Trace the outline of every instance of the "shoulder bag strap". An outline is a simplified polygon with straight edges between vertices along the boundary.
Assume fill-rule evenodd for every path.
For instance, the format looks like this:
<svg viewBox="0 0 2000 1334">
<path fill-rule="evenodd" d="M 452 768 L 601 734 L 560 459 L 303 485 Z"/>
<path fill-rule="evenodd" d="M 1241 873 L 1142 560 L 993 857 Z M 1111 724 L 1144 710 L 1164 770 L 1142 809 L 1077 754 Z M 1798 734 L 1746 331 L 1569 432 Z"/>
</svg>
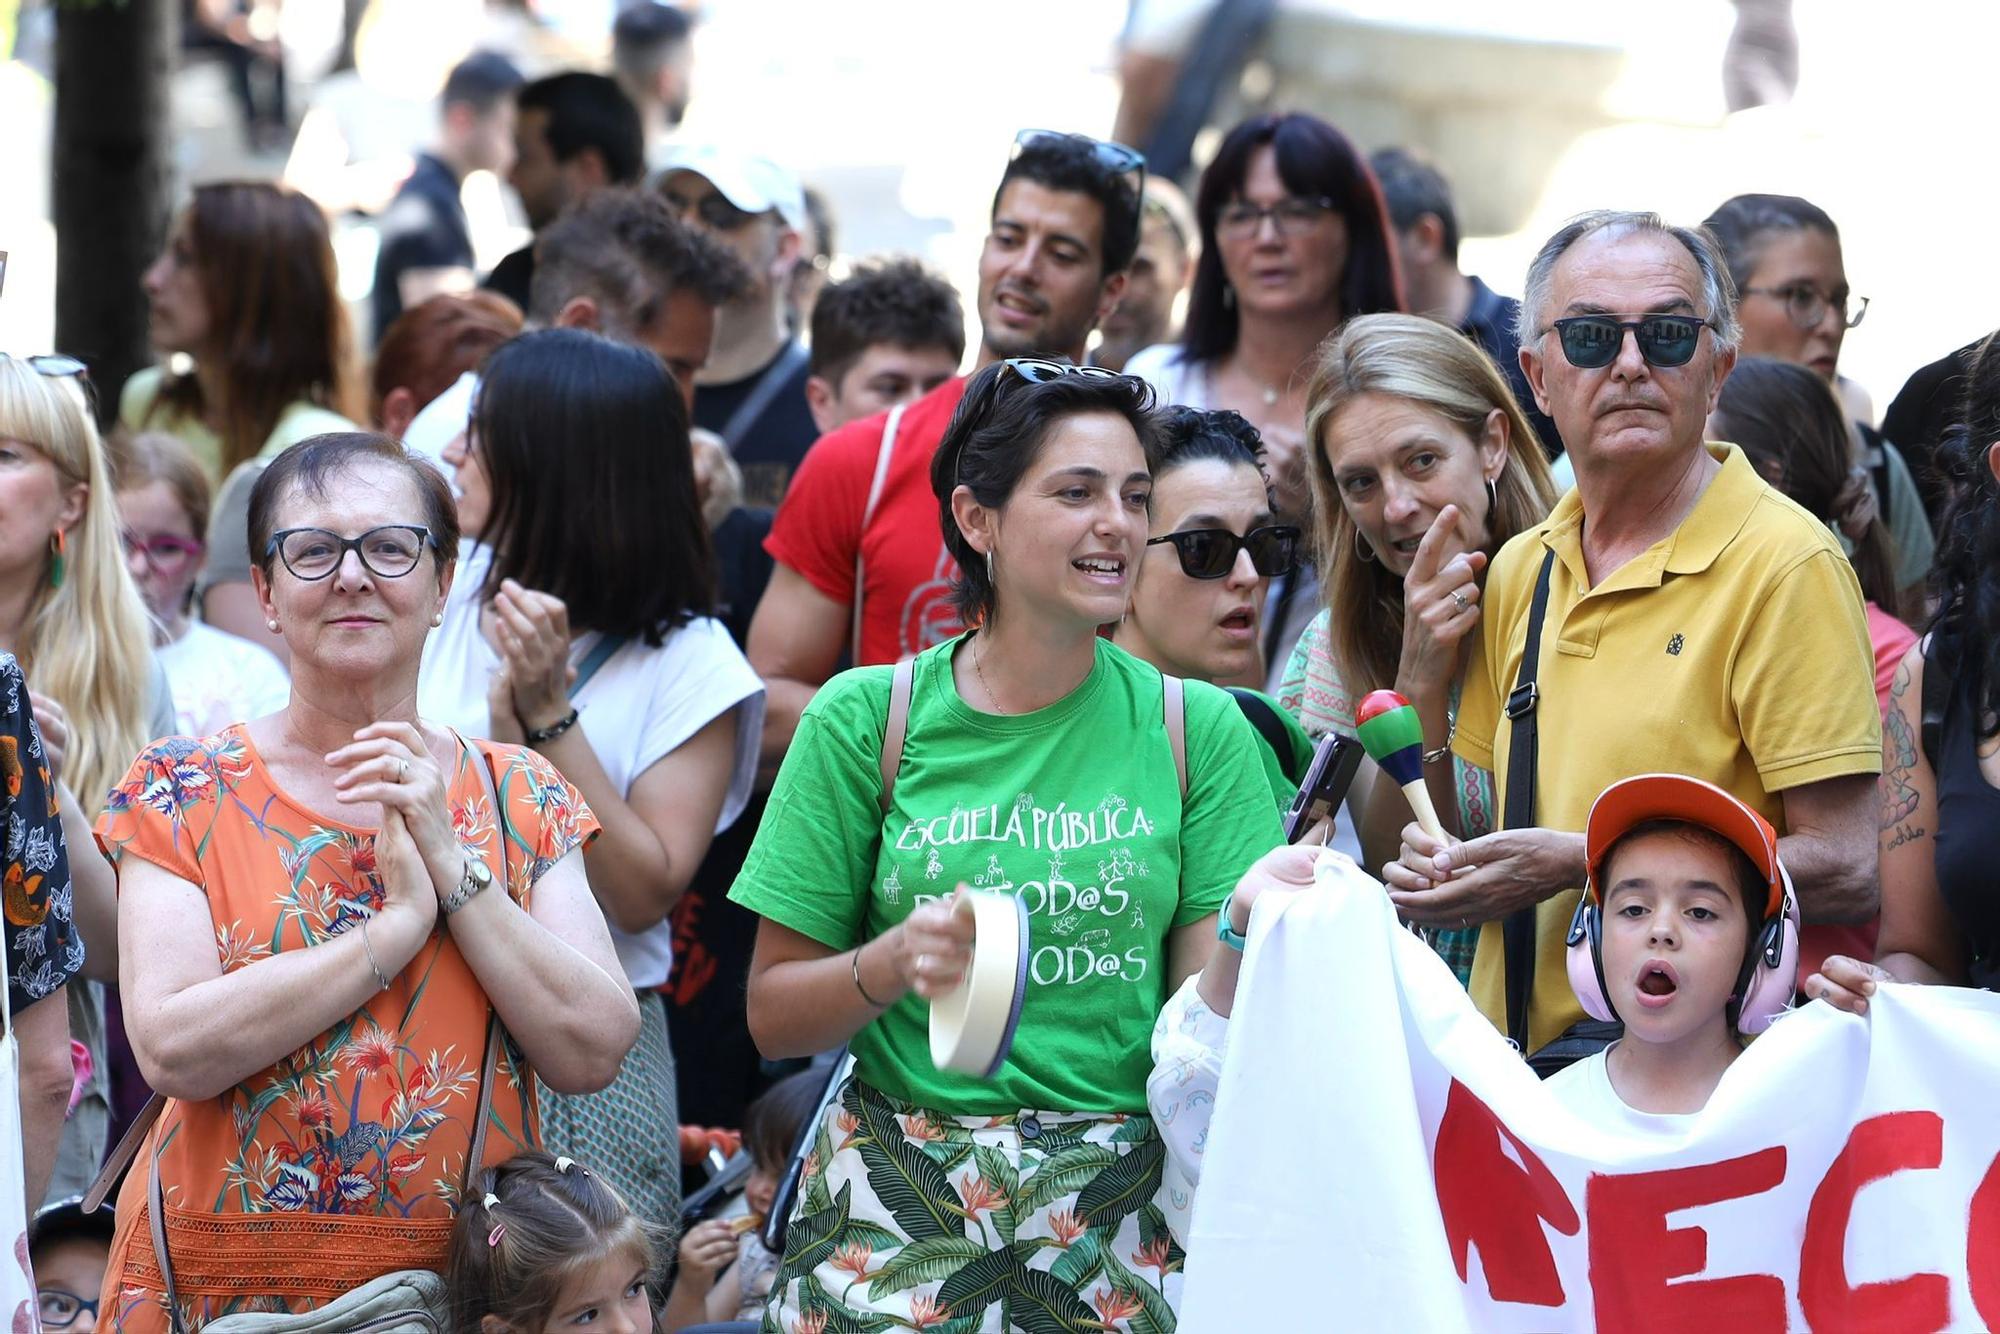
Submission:
<svg viewBox="0 0 2000 1334">
<path fill-rule="evenodd" d="M 1163 693 L 1163 717 L 1175 765 L 1180 796 L 1185 800 L 1189 786 L 1186 743 L 1184 689 L 1184 682 L 1178 676 L 1162 673 Z"/>
<path fill-rule="evenodd" d="M 567 697 L 572 700 L 598 671 L 627 641 L 627 636 L 600 633 L 597 642 L 577 666 L 575 679 L 567 688 Z"/>
<path fill-rule="evenodd" d="M 1921 656 L 1923 675 L 1920 691 L 1920 744 L 1934 775 L 1938 772 L 1941 746 L 1941 734 L 1944 717 L 1949 705 L 1950 685 L 1938 644 L 1938 633 L 1934 631 Z"/>
<path fill-rule="evenodd" d="M 915 659 L 905 659 L 895 664 L 880 761 L 881 784 L 879 802 L 882 812 L 886 815 L 889 810 L 906 739 L 914 679 Z"/>
<path fill-rule="evenodd" d="M 1506 702 L 1506 714 L 1511 723 L 1508 778 L 1504 795 L 1502 828 L 1517 829 L 1533 827 L 1537 777 L 1539 688 L 1537 684 L 1542 628 L 1548 602 L 1555 551 L 1546 551 L 1535 586 L 1516 683 Z M 1532 905 L 1507 916 L 1503 924 L 1507 1033 L 1523 1056 L 1528 1052 L 1528 1004 L 1534 975 L 1536 908 Z"/>
<path fill-rule="evenodd" d="M 719 433 L 733 454 L 757 420 L 783 390 L 797 371 L 809 358 L 808 348 L 794 340 L 786 348 L 734 410 Z"/>
<path fill-rule="evenodd" d="M 899 404 L 890 410 L 878 448 L 875 465 L 860 525 L 856 537 L 850 644 L 850 664 L 862 665 L 861 653 L 864 597 L 864 570 L 863 539 L 881 501 L 901 421 L 907 404 Z"/>
<path fill-rule="evenodd" d="M 491 1010 L 489 1000 L 489 1017 L 471 1140 L 461 1176 L 461 1199 L 465 1197 L 483 1159 L 503 1032 L 497 1013 Z M 162 1277 L 173 1334 L 186 1334 L 167 1240 L 159 1166 L 160 1151 L 157 1147 L 148 1160 L 148 1224 L 156 1262 Z M 466 748 L 494 812 L 501 864 L 500 886 L 506 893 L 508 856 L 506 834 L 490 758 L 461 737 L 460 744 Z M 165 1101 L 156 1095 L 112 1156 L 129 1159 L 137 1144 L 127 1146 L 132 1137 L 155 1122 Z M 109 1182 L 103 1173 L 91 1190 L 100 1202 Z M 115 1177 L 110 1162 L 105 1171 Z"/>
</svg>

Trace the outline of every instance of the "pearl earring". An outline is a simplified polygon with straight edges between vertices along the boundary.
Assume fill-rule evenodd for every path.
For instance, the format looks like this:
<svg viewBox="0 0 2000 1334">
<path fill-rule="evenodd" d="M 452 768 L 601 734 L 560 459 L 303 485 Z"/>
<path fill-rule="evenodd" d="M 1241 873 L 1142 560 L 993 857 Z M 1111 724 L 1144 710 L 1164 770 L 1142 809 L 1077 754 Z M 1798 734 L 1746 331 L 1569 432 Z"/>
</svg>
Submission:
<svg viewBox="0 0 2000 1334">
<path fill-rule="evenodd" d="M 443 617 L 441 611 L 434 614 L 430 621 L 430 625 L 434 628 L 441 626 Z"/>
<path fill-rule="evenodd" d="M 277 619 L 267 619 L 267 627 L 273 633 L 279 632 L 280 627 Z"/>
</svg>

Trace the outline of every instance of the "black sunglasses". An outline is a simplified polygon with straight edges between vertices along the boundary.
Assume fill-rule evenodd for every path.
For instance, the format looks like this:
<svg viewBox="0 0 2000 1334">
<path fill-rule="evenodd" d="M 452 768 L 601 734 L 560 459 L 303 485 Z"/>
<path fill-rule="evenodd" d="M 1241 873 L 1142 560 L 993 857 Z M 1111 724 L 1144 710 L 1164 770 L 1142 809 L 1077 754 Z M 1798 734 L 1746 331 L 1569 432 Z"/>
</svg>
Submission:
<svg viewBox="0 0 2000 1334">
<path fill-rule="evenodd" d="M 1262 577 L 1277 577 L 1290 573 L 1295 567 L 1301 529 L 1288 524 L 1259 527 L 1244 535 L 1218 528 L 1185 530 L 1150 539 L 1145 545 L 1174 544 L 1183 573 L 1191 578 L 1208 580 L 1224 578 L 1234 566 L 1238 552 L 1248 550 L 1254 570 Z"/>
<path fill-rule="evenodd" d="M 1553 322 L 1566 360 L 1576 368 L 1593 369 L 1609 365 L 1618 357 L 1627 330 L 1633 331 L 1643 360 L 1656 369 L 1685 366 L 1694 356 L 1702 329 L 1714 327 L 1712 322 L 1691 315 L 1649 315 L 1637 321 L 1621 321 L 1612 316 L 1592 315 L 1563 318 Z"/>
<path fill-rule="evenodd" d="M 1095 378 L 1115 379 L 1122 378 L 1120 373 L 1101 367 L 1082 365 L 1046 358 L 1023 357 L 1004 360 L 1002 364 L 1024 380 L 1033 383 L 1042 383 L 1072 374 Z"/>
<path fill-rule="evenodd" d="M 1113 176 L 1135 175 L 1134 189 L 1142 192 L 1146 171 L 1146 158 L 1139 151 L 1120 143 L 1096 139 L 1089 135 L 1040 129 L 1023 129 L 1015 138 L 1012 157 L 1042 141 L 1067 142 L 1088 147 L 1097 166 Z"/>
</svg>

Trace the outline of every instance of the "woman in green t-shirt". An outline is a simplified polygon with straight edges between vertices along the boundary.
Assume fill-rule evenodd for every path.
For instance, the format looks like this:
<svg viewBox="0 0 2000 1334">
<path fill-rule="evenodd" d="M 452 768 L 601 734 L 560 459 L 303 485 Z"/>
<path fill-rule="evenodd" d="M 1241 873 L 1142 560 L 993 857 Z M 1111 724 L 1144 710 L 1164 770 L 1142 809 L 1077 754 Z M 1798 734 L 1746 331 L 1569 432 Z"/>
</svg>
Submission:
<svg viewBox="0 0 2000 1334">
<path fill-rule="evenodd" d="M 1129 611 L 1113 631 L 1113 643 L 1168 673 L 1227 686 L 1261 738 L 1265 771 L 1279 809 L 1288 807 L 1312 759 L 1313 743 L 1299 724 L 1272 700 L 1244 683 L 1261 683 L 1266 677 L 1261 650 L 1261 629 L 1270 579 L 1292 572 L 1301 542 L 1300 528 L 1275 521 L 1257 429 L 1237 413 L 1172 406 L 1159 410 L 1160 443 L 1154 455 L 1150 536 L 1138 566 Z"/>
<path fill-rule="evenodd" d="M 1215 949 L 1215 912 L 1246 867 L 1281 838 L 1253 733 L 1228 695 L 1199 681 L 1185 687 L 1185 789 L 1166 726 L 1161 674 L 1098 635 L 1123 614 L 1147 533 L 1156 419 L 1143 381 L 1043 360 L 1012 359 L 975 375 L 931 465 L 945 543 L 959 570 L 956 597 L 969 632 L 916 658 L 906 740 L 886 813 L 880 764 L 893 670 L 869 667 L 836 676 L 807 707 L 732 898 L 762 916 L 747 998 L 751 1030 L 768 1057 L 798 1056 L 850 1045 L 856 1068 L 815 1133 L 769 1314 L 779 1328 L 888 1316 L 900 1327 L 999 1330 L 1027 1323 L 1073 1328 L 1145 1314 L 1155 1328 L 1172 1329 L 1183 1256 L 1169 1216 L 1187 1200 L 1163 1185 L 1164 1147 L 1145 1110 L 1151 1028 L 1165 997 Z M 1028 973 L 1013 1048 L 990 1080 L 939 1072 L 928 1057 L 928 1002 L 957 983 L 969 960 L 970 926 L 950 906 L 962 886 L 1015 894 L 1028 911 Z"/>
</svg>

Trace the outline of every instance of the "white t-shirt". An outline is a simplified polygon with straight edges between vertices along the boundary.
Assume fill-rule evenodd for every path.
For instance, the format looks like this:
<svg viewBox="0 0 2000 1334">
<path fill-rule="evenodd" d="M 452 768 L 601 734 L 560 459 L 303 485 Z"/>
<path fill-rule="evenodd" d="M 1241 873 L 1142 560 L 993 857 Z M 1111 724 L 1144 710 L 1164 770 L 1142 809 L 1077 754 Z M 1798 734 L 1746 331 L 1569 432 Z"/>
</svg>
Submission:
<svg viewBox="0 0 2000 1334">
<path fill-rule="evenodd" d="M 715 831 L 727 829 L 741 814 L 754 784 L 765 705 L 765 688 L 720 622 L 702 617 L 673 632 L 655 649 L 634 638 L 618 648 L 572 697 L 585 733 L 612 783 L 624 796 L 638 777 L 726 711 L 737 709 L 734 767 Z M 478 594 L 490 568 L 491 549 L 467 541 L 441 625 L 431 633 L 420 671 L 417 708 L 423 718 L 481 738 L 492 733 L 486 691 L 501 658 L 480 632 Z M 672 961 L 672 925 L 666 920 L 635 936 L 610 927 L 618 955 L 634 989 L 650 989 L 666 982 Z M 572 660 L 580 664 L 598 642 L 597 634 L 580 634 L 572 646 Z"/>
<path fill-rule="evenodd" d="M 289 700 L 290 686 L 287 670 L 276 654 L 256 644 L 197 621 L 191 621 L 181 638 L 157 650 L 157 657 L 166 672 L 174 705 L 174 723 L 177 734 L 200 737 L 210 735 L 235 722 L 257 718 L 283 708 Z"/>
<path fill-rule="evenodd" d="M 1148 381 L 1162 404 L 1176 404 L 1205 411 L 1212 407 L 1209 368 L 1183 359 L 1183 347 L 1178 343 L 1164 343 L 1147 347 L 1132 355 L 1124 366 L 1124 373 Z"/>
<path fill-rule="evenodd" d="M 1608 1076 L 1607 1058 L 1610 1047 L 1571 1065 L 1549 1078 L 1545 1085 L 1563 1104 L 1591 1124 L 1609 1133 L 1647 1137 L 1676 1137 L 1684 1133 L 1695 1119 L 1695 1114 L 1654 1114 L 1633 1109 L 1619 1097 Z"/>
</svg>

